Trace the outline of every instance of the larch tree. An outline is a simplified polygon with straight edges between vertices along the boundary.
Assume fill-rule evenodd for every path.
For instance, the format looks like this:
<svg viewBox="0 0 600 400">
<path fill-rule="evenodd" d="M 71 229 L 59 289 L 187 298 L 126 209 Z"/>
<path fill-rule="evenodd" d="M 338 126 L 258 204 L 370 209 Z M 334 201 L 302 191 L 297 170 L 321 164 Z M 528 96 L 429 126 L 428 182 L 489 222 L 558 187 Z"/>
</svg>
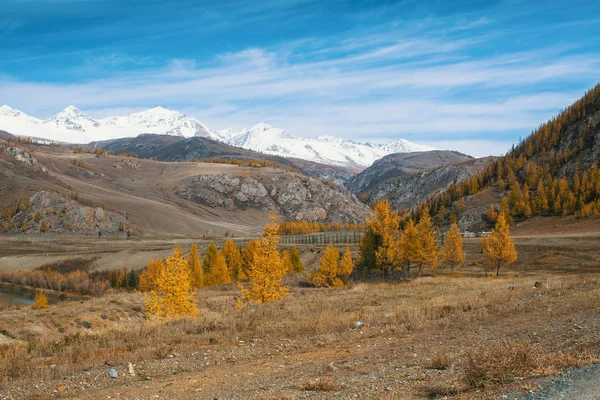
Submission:
<svg viewBox="0 0 600 400">
<path fill-rule="evenodd" d="M 451 270 L 451 274 L 454 274 L 454 270 L 464 264 L 466 257 L 463 247 L 463 239 L 460 233 L 459 225 L 455 224 L 452 224 L 447 234 L 441 251 L 442 261 L 445 264 L 450 266 Z"/>
<path fill-rule="evenodd" d="M 289 289 L 283 284 L 283 278 L 287 272 L 283 264 L 277 247 L 279 240 L 279 228 L 276 222 L 276 217 L 272 217 L 272 223 L 266 225 L 264 232 L 257 244 L 247 275 L 249 279 L 247 287 L 239 286 L 243 298 L 238 301 L 237 306 L 241 308 L 244 304 L 251 303 L 262 303 L 286 299 L 285 298 Z"/>
<path fill-rule="evenodd" d="M 338 271 L 338 275 L 341 280 L 346 284 L 348 283 L 350 275 L 351 275 L 354 267 L 354 262 L 349 248 L 346 249 L 340 261 Z"/>
<path fill-rule="evenodd" d="M 375 270 L 380 272 L 387 277 L 392 271 L 398 267 L 398 243 L 400 218 L 397 212 L 391 209 L 391 203 L 386 200 L 381 200 L 374 204 L 374 217 L 370 217 L 367 221 L 367 229 L 360 242 L 360 259 L 359 266 L 364 274 Z"/>
<path fill-rule="evenodd" d="M 338 287 L 344 285 L 343 281 L 338 277 L 339 269 L 339 250 L 330 243 L 322 255 L 318 269 L 311 274 L 311 282 L 317 287 Z"/>
<path fill-rule="evenodd" d="M 149 319 L 166 320 L 177 319 L 189 316 L 194 317 L 198 316 L 197 301 L 195 297 L 196 291 L 192 287 L 189 267 L 183 256 L 179 245 L 172 255 L 165 260 L 163 269 L 157 282 L 155 282 L 155 288 L 144 295 L 146 309 L 146 313 Z"/>
<path fill-rule="evenodd" d="M 210 271 L 205 277 L 205 285 L 210 286 L 231 283 L 231 278 L 229 268 L 228 270 L 226 259 L 222 252 L 218 252 L 214 263 L 211 267 Z"/>
<path fill-rule="evenodd" d="M 244 279 L 244 274 L 242 268 L 242 257 L 240 252 L 237 246 L 233 240 L 229 240 L 224 244 L 222 252 L 226 260 L 227 265 L 232 281 L 236 281 Z"/>
<path fill-rule="evenodd" d="M 437 268 L 439 265 L 439 251 L 437 243 L 437 235 L 430 217 L 428 208 L 425 207 L 422 211 L 419 221 L 416 227 L 419 243 L 420 241 L 418 258 L 419 276 L 421 275 L 422 267 L 423 265 L 427 265 L 432 268 Z"/>
<path fill-rule="evenodd" d="M 419 235 L 412 219 L 409 220 L 400 237 L 398 254 L 402 264 L 402 268 L 405 269 L 405 273 L 409 278 L 411 264 L 418 263 L 421 258 L 421 243 L 419 239 Z"/>
<path fill-rule="evenodd" d="M 496 266 L 496 276 L 499 276 L 500 268 L 505 267 L 511 264 L 516 260 L 518 255 L 510 235 L 509 227 L 506 221 L 504 213 L 500 213 L 494 229 L 491 235 L 483 239 L 482 243 L 483 251 L 486 261 L 491 265 Z"/>
<path fill-rule="evenodd" d="M 486 217 L 491 223 L 495 223 L 497 219 L 498 215 L 493 204 L 490 204 L 488 208 L 486 213 Z"/>
<path fill-rule="evenodd" d="M 146 267 L 139 277 L 139 290 L 142 292 L 148 292 L 152 290 L 156 290 L 156 284 L 161 278 L 164 268 L 164 263 L 162 259 L 154 259 L 149 261 L 146 265 Z"/>
<path fill-rule="evenodd" d="M 253 264 L 255 254 L 258 248 L 259 242 L 258 240 L 254 239 L 248 242 L 241 252 L 242 260 L 242 271 L 245 277 L 248 277 L 249 272 L 252 267 L 252 262 Z"/>
<path fill-rule="evenodd" d="M 291 262 L 291 255 L 290 251 L 285 249 L 281 251 L 281 258 L 284 268 L 287 272 L 288 274 L 293 272 L 293 266 Z"/>
<path fill-rule="evenodd" d="M 202 261 L 202 267 L 204 275 L 208 275 L 209 274 L 212 267 L 216 261 L 218 250 L 214 242 L 211 242 L 208 247 L 206 251 L 206 253 Z"/>
<path fill-rule="evenodd" d="M 304 272 L 305 268 L 301 260 L 300 253 L 297 247 L 293 246 L 290 250 L 290 261 L 292 265 L 292 271 L 296 273 Z"/>
<path fill-rule="evenodd" d="M 202 264 L 198 250 L 197 244 L 193 244 L 188 255 L 186 259 L 190 272 L 191 277 L 192 287 L 197 289 L 204 285 L 204 273 Z"/>
</svg>

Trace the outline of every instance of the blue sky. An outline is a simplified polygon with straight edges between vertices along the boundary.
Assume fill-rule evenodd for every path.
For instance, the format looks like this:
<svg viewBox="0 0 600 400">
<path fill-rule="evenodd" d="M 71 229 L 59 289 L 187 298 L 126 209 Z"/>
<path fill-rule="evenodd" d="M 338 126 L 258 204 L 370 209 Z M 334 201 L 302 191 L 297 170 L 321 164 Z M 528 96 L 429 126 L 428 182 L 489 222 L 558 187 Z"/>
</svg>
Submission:
<svg viewBox="0 0 600 400">
<path fill-rule="evenodd" d="M 250 126 L 265 121 L 300 136 L 335 135 L 361 141 L 381 142 L 401 138 L 478 155 L 499 154 L 600 81 L 600 1 L 362 1 L 282 0 L 278 1 L 106 0 L 3 0 L 0 9 L 0 104 L 6 104 L 43 119 L 72 103 L 95 118 L 132 112 L 159 105 L 184 112 L 215 128 Z"/>
</svg>

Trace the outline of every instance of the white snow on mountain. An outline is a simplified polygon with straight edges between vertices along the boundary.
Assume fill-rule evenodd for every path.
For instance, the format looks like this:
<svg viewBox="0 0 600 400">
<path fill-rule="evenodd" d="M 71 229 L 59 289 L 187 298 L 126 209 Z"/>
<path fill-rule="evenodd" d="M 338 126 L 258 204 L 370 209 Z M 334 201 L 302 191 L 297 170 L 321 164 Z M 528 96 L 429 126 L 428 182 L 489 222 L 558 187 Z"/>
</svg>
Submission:
<svg viewBox="0 0 600 400">
<path fill-rule="evenodd" d="M 31 117 L 21 111 L 3 105 L 0 109 L 0 129 L 16 135 L 34 137 L 69 143 L 86 143 L 94 141 L 136 136 L 142 133 L 150 133 L 174 135 L 183 137 L 202 136 L 217 139 L 217 135 L 204 125 L 194 118 L 190 118 L 176 111 L 169 110 L 159 107 L 121 117 L 112 117 L 96 120 L 85 114 L 74 106 L 69 106 L 49 119 L 43 120 Z"/>
<path fill-rule="evenodd" d="M 232 145 L 260 152 L 287 157 L 293 157 L 333 165 L 364 167 L 369 166 L 376 160 L 390 153 L 424 151 L 433 150 L 432 147 L 417 144 L 401 139 L 386 144 L 376 145 L 368 143 L 364 144 L 342 138 L 329 136 L 321 136 L 314 138 L 297 138 L 286 131 L 266 124 L 262 123 L 256 125 L 249 129 L 233 130 L 229 129 L 217 132 L 221 140 Z"/>
<path fill-rule="evenodd" d="M 164 134 L 185 137 L 202 136 L 223 142 L 231 145 L 269 154 L 292 157 L 334 165 L 358 167 L 369 167 L 374 161 L 390 153 L 434 150 L 431 147 L 417 144 L 401 139 L 383 144 L 359 143 L 341 138 L 329 136 L 321 136 L 313 138 L 299 138 L 284 130 L 264 123 L 257 124 L 249 129 L 228 129 L 213 131 L 196 119 L 172 110 L 158 107 L 124 116 L 111 117 L 95 120 L 73 106 L 69 106 L 51 118 L 44 120 L 31 117 L 20 111 L 7 106 L 0 106 L 0 129 L 19 136 L 26 136 L 71 143 L 82 143 L 136 136 L 142 133 Z"/>
</svg>

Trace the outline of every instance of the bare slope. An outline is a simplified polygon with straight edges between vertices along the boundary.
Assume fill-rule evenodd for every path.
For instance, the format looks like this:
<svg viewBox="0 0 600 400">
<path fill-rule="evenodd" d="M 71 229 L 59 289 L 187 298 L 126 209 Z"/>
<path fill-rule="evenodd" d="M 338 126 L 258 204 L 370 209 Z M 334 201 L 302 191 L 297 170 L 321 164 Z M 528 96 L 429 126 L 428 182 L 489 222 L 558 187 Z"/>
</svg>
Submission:
<svg viewBox="0 0 600 400">
<path fill-rule="evenodd" d="M 9 153 L 6 146 L 0 151 L 1 173 L 5 176 L 1 181 L 0 209 L 5 209 L 41 190 L 55 189 L 65 199 L 76 195 L 76 203 L 84 207 L 100 208 L 104 211 L 120 214 L 140 230 L 140 234 L 147 236 L 192 236 L 212 235 L 221 236 L 228 232 L 238 235 L 253 235 L 260 232 L 270 213 L 279 214 L 289 219 L 298 219 L 299 214 L 285 208 L 282 202 L 273 202 L 270 207 L 245 207 L 242 203 L 230 208 L 217 207 L 191 200 L 180 193 L 180 187 L 202 176 L 222 176 L 266 179 L 284 173 L 282 169 L 241 167 L 232 165 L 197 163 L 174 163 L 113 156 L 96 156 L 89 154 L 75 154 L 60 146 L 27 144 L 19 150 L 23 155 Z M 290 183 L 296 182 L 302 186 L 302 179 L 310 183 L 309 193 L 314 207 L 327 210 L 330 206 L 326 205 L 327 193 L 334 192 L 341 199 L 347 200 L 349 216 L 330 213 L 317 215 L 316 219 L 322 221 L 332 221 L 339 217 L 341 221 L 364 218 L 369 212 L 367 208 L 359 203 L 350 193 L 331 188 L 321 181 L 298 174 L 289 173 Z M 93 228 L 87 234 L 97 234 L 97 227 Z M 11 232 L 21 232 L 17 226 Z M 25 159 L 29 154 L 35 161 Z"/>
</svg>

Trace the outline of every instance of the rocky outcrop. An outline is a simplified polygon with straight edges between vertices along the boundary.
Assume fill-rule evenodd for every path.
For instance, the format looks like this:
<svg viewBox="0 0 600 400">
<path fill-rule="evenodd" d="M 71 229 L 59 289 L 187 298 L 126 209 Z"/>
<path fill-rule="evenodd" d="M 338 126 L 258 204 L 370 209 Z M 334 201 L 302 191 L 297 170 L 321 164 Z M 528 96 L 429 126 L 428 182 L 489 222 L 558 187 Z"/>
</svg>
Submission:
<svg viewBox="0 0 600 400">
<path fill-rule="evenodd" d="M 119 214 L 101 207 L 93 207 L 83 206 L 74 199 L 67 198 L 55 191 L 39 191 L 15 207 L 3 211 L 2 225 L 0 228 L 9 233 L 37 233 L 41 232 L 64 233 L 72 233 L 88 235 L 107 235 L 124 234 L 130 235 L 138 233 L 138 229 L 130 223 L 126 218 Z"/>
<path fill-rule="evenodd" d="M 29 152 L 25 149 L 20 147 L 15 147 L 5 146 L 0 143 L 0 149 L 4 150 L 6 153 L 18 161 L 31 166 L 38 168 L 44 172 L 49 174 L 49 171 Z"/>
<path fill-rule="evenodd" d="M 295 173 L 276 170 L 274 172 L 249 175 L 230 176 L 221 174 L 215 175 L 201 175 L 183 182 L 175 191 L 178 195 L 196 202 L 214 207 L 226 208 L 231 210 L 253 208 L 262 210 L 281 215 L 286 220 L 304 220 L 308 221 L 356 223 L 363 222 L 370 213 L 369 208 L 358 201 L 355 196 L 346 189 L 333 182 L 326 182 Z"/>
</svg>

